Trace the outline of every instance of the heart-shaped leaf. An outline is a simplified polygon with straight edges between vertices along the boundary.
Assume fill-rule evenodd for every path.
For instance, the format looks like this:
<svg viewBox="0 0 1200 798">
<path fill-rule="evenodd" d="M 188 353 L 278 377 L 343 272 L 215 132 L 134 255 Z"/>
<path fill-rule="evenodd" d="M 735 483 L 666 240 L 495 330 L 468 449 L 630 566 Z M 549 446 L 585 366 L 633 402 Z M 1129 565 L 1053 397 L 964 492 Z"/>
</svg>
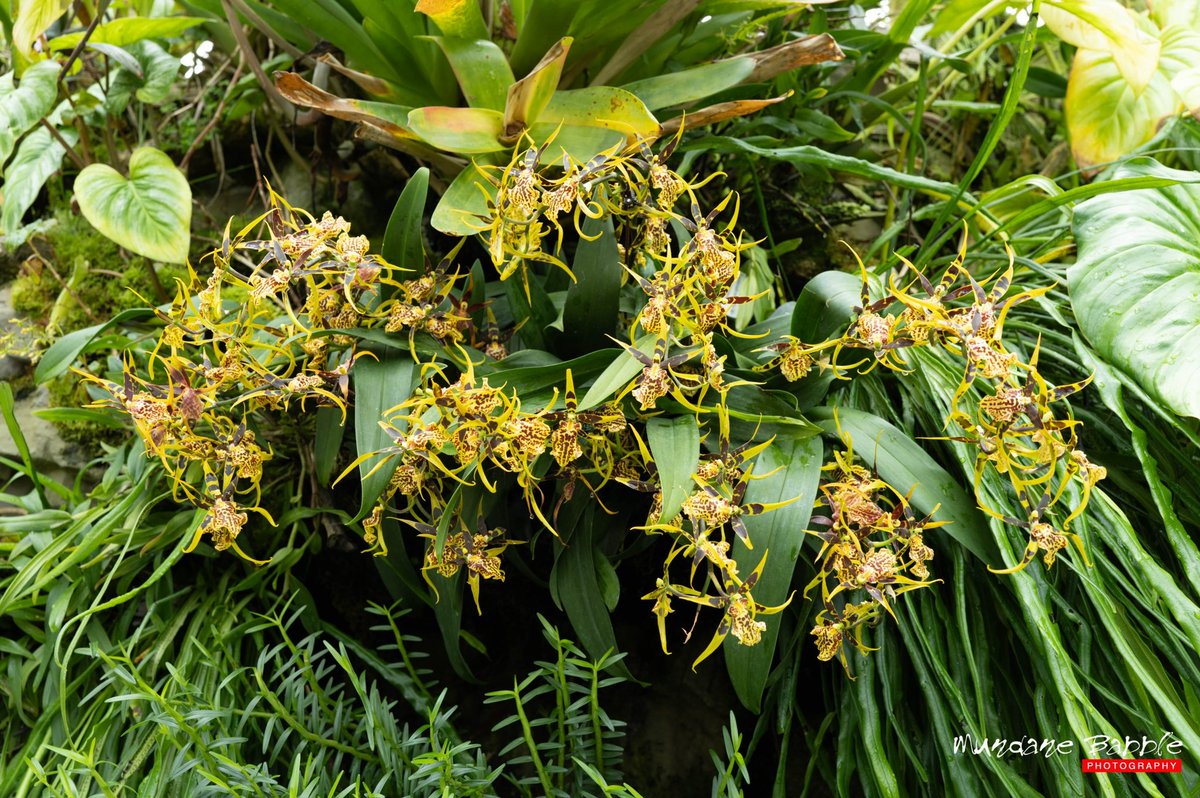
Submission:
<svg viewBox="0 0 1200 798">
<path fill-rule="evenodd" d="M 1195 390 L 1200 378 L 1200 302 L 1200 174 L 1170 170 L 1148 159 L 1140 159 L 1121 166 L 1113 177 L 1174 176 L 1191 184 L 1101 195 L 1078 205 L 1075 211 L 1074 226 L 1078 249 L 1077 262 L 1068 269 L 1072 308 L 1084 336 L 1109 362 L 1121 368 L 1178 414 L 1200 418 L 1200 394 Z"/>
<path fill-rule="evenodd" d="M 143 147 L 136 150 L 130 159 L 128 179 L 111 167 L 103 164 L 91 164 L 81 171 L 74 184 L 75 197 L 85 218 L 100 232 L 124 248 L 153 260 L 171 263 L 186 263 L 189 248 L 192 205 L 191 189 L 186 179 L 166 154 L 154 148 Z"/>
<path fill-rule="evenodd" d="M 123 52 L 132 63 L 124 63 L 112 79 L 106 101 L 107 109 L 112 113 L 122 113 L 132 95 L 144 103 L 156 104 L 167 98 L 180 66 L 180 61 L 154 41 L 143 41 L 123 49 L 108 45 L 95 45 L 119 52 Z"/>
<path fill-rule="evenodd" d="M 52 138 L 48 129 L 37 129 L 24 139 L 6 172 L 0 227 L 6 235 L 16 231 L 26 211 L 31 207 L 47 180 L 60 168 L 65 152 L 64 147 Z M 72 145 L 77 141 L 78 133 L 73 129 L 65 128 L 57 131 L 63 140 Z"/>
<path fill-rule="evenodd" d="M 10 72 L 0 77 L 0 169 L 12 153 L 17 140 L 52 111 L 57 94 L 57 79 L 59 68 L 56 62 L 42 61 L 26 69 L 18 84 L 14 85 L 14 73 Z"/>
</svg>

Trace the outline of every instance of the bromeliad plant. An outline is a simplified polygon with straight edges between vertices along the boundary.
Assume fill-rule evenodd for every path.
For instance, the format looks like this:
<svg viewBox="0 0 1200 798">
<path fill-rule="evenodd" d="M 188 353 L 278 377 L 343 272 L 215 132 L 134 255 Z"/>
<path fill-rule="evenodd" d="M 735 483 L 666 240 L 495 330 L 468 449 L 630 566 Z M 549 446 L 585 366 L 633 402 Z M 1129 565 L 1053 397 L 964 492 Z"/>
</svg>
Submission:
<svg viewBox="0 0 1200 798">
<path fill-rule="evenodd" d="M 798 67 L 843 57 L 829 34 L 801 37 L 774 48 L 703 64 L 726 47 L 714 27 L 703 24 L 713 17 L 706 2 L 599 2 L 502 5 L 487 12 L 481 3 L 424 0 L 414 5 L 356 2 L 357 20 L 335 4 L 317 3 L 294 15 L 346 54 L 347 66 L 327 52 L 318 62 L 348 78 L 372 99 L 360 100 L 338 97 L 292 72 L 276 73 L 276 87 L 290 102 L 359 124 L 359 135 L 428 160 L 435 154 L 502 157 L 527 133 L 540 142 L 561 127 L 558 146 L 582 161 L 612 146 L 677 130 L 682 120 L 674 117 L 661 124 L 654 112 L 699 103 L 703 106 L 689 111 L 689 125 L 701 125 L 749 113 L 786 98 L 735 99 L 704 105 L 705 101 L 745 83 L 760 83 Z M 276 35 L 290 36 L 296 46 L 311 46 L 312 33 L 293 27 L 281 27 Z M 776 15 L 797 12 L 790 1 L 754 4 Z M 747 40 L 757 23 L 752 12 L 739 15 Z M 296 0 L 275 0 L 274 5 L 291 12 L 301 11 Z M 430 162 L 453 169 L 454 160 L 441 157 Z M 262 18 L 250 14 L 249 21 L 266 26 Z M 685 68 L 667 71 L 668 60 Z"/>
</svg>

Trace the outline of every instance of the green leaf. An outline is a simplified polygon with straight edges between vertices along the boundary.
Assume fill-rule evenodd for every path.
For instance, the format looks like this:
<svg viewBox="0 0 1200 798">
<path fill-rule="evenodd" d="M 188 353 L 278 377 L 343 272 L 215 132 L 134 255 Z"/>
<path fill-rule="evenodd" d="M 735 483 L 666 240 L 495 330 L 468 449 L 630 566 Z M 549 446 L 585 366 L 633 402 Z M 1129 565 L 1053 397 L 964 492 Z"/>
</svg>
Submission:
<svg viewBox="0 0 1200 798">
<path fill-rule="evenodd" d="M 606 336 L 615 331 L 619 308 L 619 297 L 622 275 L 619 255 L 611 218 L 605 216 L 604 220 L 587 218 L 582 226 L 584 237 L 579 241 L 571 267 L 576 280 L 568 289 L 563 309 L 559 350 L 570 355 L 578 355 L 609 344 Z"/>
<path fill-rule="evenodd" d="M 9 72 L 0 77 L 0 170 L 12 153 L 18 139 L 36 125 L 53 110 L 58 90 L 57 81 L 59 66 L 53 61 L 42 61 L 26 69 L 19 83 L 14 86 L 15 73 Z"/>
<path fill-rule="evenodd" d="M 11 234 L 18 229 L 25 214 L 37 198 L 47 180 L 60 169 L 65 150 L 50 134 L 47 129 L 37 129 L 23 140 L 15 156 L 5 172 L 2 219 L 0 226 L 6 235 Z M 60 136 L 70 144 L 74 145 L 78 138 L 78 132 L 72 128 L 58 129 Z"/>
<path fill-rule="evenodd" d="M 21 0 L 18 6 L 12 32 L 12 46 L 14 51 L 27 59 L 32 59 L 38 56 L 33 49 L 33 44 L 38 37 L 49 28 L 52 23 L 66 12 L 71 0 Z M 58 65 L 54 63 L 54 69 L 58 71 Z"/>
<path fill-rule="evenodd" d="M 417 0 L 416 11 L 430 17 L 444 35 L 472 39 L 489 39 L 487 27 L 477 0 Z"/>
<path fill-rule="evenodd" d="M 844 331 L 861 299 L 862 278 L 846 272 L 826 271 L 817 275 L 806 284 L 795 304 L 791 320 L 791 335 L 806 343 L 816 344 Z"/>
<path fill-rule="evenodd" d="M 515 136 L 530 125 L 537 122 L 557 89 L 572 40 L 568 36 L 555 43 L 525 77 L 513 83 L 508 90 L 504 110 L 504 130 L 506 136 Z"/>
<path fill-rule="evenodd" d="M 538 115 L 536 120 L 538 124 L 553 127 L 560 125 L 603 128 L 620 133 L 629 142 L 645 138 L 656 138 L 660 132 L 659 123 L 637 96 L 623 89 L 604 86 L 594 86 L 588 88 L 555 92 L 542 113 Z"/>
<path fill-rule="evenodd" d="M 504 53 L 496 44 L 487 39 L 470 40 L 451 37 L 433 37 L 441 48 L 450 64 L 468 105 L 473 108 L 483 108 L 504 111 L 510 86 L 514 84 L 515 79 Z"/>
<path fill-rule="evenodd" d="M 557 556 L 550 575 L 551 589 L 561 602 L 576 635 L 589 655 L 595 659 L 619 649 L 594 559 L 605 556 L 595 548 L 595 525 L 600 511 L 597 505 L 577 500 L 567 504 L 563 514 L 563 545 L 556 547 Z M 622 659 L 612 668 L 615 674 L 634 679 Z"/>
<path fill-rule="evenodd" d="M 158 104 L 168 96 L 179 70 L 180 61 L 155 42 L 140 42 L 126 48 L 140 69 L 140 74 L 125 68 L 117 70 L 111 81 L 105 104 L 109 113 L 121 113 L 134 95 L 143 103 Z"/>
<path fill-rule="evenodd" d="M 485 365 L 476 367 L 476 375 L 489 376 L 489 384 L 495 387 L 502 387 L 508 392 L 515 392 L 524 400 L 526 396 L 564 383 L 566 370 L 571 369 L 575 381 L 580 384 L 598 374 L 611 364 L 621 350 L 611 348 L 590 352 L 575 359 L 536 366 L 517 366 L 519 356 L 532 350 L 523 350 L 489 367 Z"/>
<path fill-rule="evenodd" d="M 806 416 L 828 435 L 840 440 L 839 431 L 850 439 L 855 455 L 904 496 L 912 491 L 911 502 L 921 513 L 928 514 L 938 507 L 935 519 L 950 522 L 939 531 L 952 537 L 985 562 L 999 563 L 999 553 L 981 512 L 974 501 L 954 478 L 947 472 L 911 437 L 877 416 L 850 408 L 819 407 L 808 410 Z"/>
<path fill-rule="evenodd" d="M 650 418 L 646 423 L 648 442 L 662 487 L 664 499 L 660 518 L 669 519 L 679 513 L 687 496 L 695 490 L 693 479 L 699 460 L 700 448 L 700 431 L 696 418 L 689 415 L 669 419 L 661 417 Z"/>
<path fill-rule="evenodd" d="M 203 17 L 183 16 L 172 16 L 168 17 L 120 17 L 98 25 L 88 39 L 89 44 L 97 43 L 124 47 L 146 39 L 167 39 L 177 37 L 189 29 L 206 21 Z M 83 32 L 76 32 L 55 37 L 48 42 L 49 49 L 59 51 L 68 51 L 73 49 L 82 38 Z"/>
<path fill-rule="evenodd" d="M 476 154 L 500 151 L 505 147 L 500 141 L 503 125 L 503 115 L 498 111 L 482 108 L 461 108 L 445 106 L 431 106 L 410 110 L 407 119 L 408 127 L 420 138 L 431 146 L 453 153 Z"/>
<path fill-rule="evenodd" d="M 774 511 L 744 518 L 753 548 L 748 550 L 740 538 L 734 542 L 733 555 L 742 574 L 749 574 L 766 553 L 766 562 L 753 594 L 757 602 L 769 606 L 777 606 L 787 600 L 817 490 L 822 462 L 823 445 L 819 436 L 802 437 L 783 434 L 756 459 L 755 471 L 766 477 L 750 481 L 745 501 L 767 503 L 797 500 Z M 760 642 L 752 647 L 743 646 L 733 638 L 727 638 L 724 647 L 724 658 L 735 691 L 743 705 L 755 712 L 760 711 L 762 694 L 770 671 L 779 634 L 778 616 L 766 617 L 767 627 Z"/>
<path fill-rule="evenodd" d="M 59 337 L 43 354 L 34 370 L 34 379 L 37 384 L 42 384 L 65 373 L 81 354 L 106 331 L 125 322 L 153 316 L 153 310 L 146 308 L 136 308 L 120 312 L 104 323 L 75 331 Z"/>
<path fill-rule="evenodd" d="M 318 482 L 322 485 L 329 484 L 345 432 L 345 427 L 340 410 L 335 407 L 319 407 L 316 412 L 316 426 L 314 442 L 314 469 Z"/>
<path fill-rule="evenodd" d="M 394 207 L 387 226 L 380 252 L 383 258 L 393 265 L 412 270 L 415 277 L 424 271 L 423 217 L 428 193 L 429 171 L 425 166 L 415 172 L 406 184 Z"/>
<path fill-rule="evenodd" d="M 166 154 L 154 148 L 142 147 L 134 151 L 129 163 L 130 177 L 126 178 L 108 165 L 92 163 L 81 171 L 74 184 L 75 195 L 84 216 L 100 232 L 121 246 L 152 260 L 173 263 L 185 263 L 188 256 L 192 207 L 191 189 L 186 179 Z"/>
<path fill-rule="evenodd" d="M 1178 414 L 1200 418 L 1200 393 L 1195 389 L 1200 378 L 1200 239 L 1200 185 L 1179 185 L 1098 196 L 1076 206 L 1074 224 L 1079 256 L 1068 270 L 1072 309 L 1083 334 L 1103 357 L 1133 377 L 1144 388 Z M 1196 174 L 1168 169 L 1148 159 L 1139 159 L 1118 167 L 1113 177 L 1178 175 L 1195 181 Z"/>
<path fill-rule="evenodd" d="M 380 425 L 385 411 L 407 400 L 415 386 L 415 366 L 411 359 L 399 358 L 380 361 L 361 359 L 351 372 L 354 390 L 354 417 L 356 450 L 358 457 L 393 445 L 390 436 Z M 398 464 L 395 460 L 377 468 L 384 456 L 380 455 L 363 461 L 359 465 L 361 481 L 361 505 L 356 521 L 370 514 L 375 504 L 390 480 Z"/>
<path fill-rule="evenodd" d="M 586 410 L 596 407 L 621 391 L 633 380 L 643 367 L 635 358 L 623 349 L 621 352 L 597 379 L 588 391 L 584 394 L 579 403 L 578 410 Z M 657 339 L 656 334 L 645 334 L 633 344 L 636 349 L 647 355 L 651 355 Z"/>
<path fill-rule="evenodd" d="M 642 100 L 648 110 L 654 111 L 665 108 L 694 102 L 713 95 L 737 85 L 750 76 L 756 65 L 751 58 L 737 57 L 678 71 L 663 74 L 626 84 L 621 88 L 634 94 Z"/>
<path fill-rule="evenodd" d="M 1180 102 L 1163 72 L 1156 72 L 1142 92 L 1137 93 L 1121 74 L 1111 56 L 1103 51 L 1081 49 L 1076 52 L 1068 82 L 1065 109 L 1072 150 L 1079 165 L 1085 167 L 1109 162 L 1129 153 L 1153 137 L 1161 120 L 1175 112 Z"/>
<path fill-rule="evenodd" d="M 487 217 L 489 197 L 494 201 L 497 189 L 481 175 L 474 165 L 470 165 L 458 174 L 443 194 L 432 215 L 431 224 L 438 231 L 448 235 L 466 236 L 478 233 L 484 225 L 481 217 Z"/>
</svg>

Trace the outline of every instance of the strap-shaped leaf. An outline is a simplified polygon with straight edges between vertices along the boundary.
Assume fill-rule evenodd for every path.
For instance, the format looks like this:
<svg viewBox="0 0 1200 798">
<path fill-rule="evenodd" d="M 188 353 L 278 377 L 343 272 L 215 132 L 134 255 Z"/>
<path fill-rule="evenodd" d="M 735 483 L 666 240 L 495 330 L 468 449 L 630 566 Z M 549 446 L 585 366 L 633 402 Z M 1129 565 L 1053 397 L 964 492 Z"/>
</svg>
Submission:
<svg viewBox="0 0 1200 798">
<path fill-rule="evenodd" d="M 481 175 L 474 165 L 469 165 L 460 172 L 443 194 L 431 217 L 431 225 L 437 230 L 448 235 L 461 236 L 473 235 L 481 230 L 485 224 L 482 219 L 487 216 L 489 200 L 495 201 L 496 187 Z"/>
<path fill-rule="evenodd" d="M 656 119 L 637 96 L 626 90 L 614 87 L 601 86 L 555 92 L 546 108 L 537 118 L 538 122 L 551 125 L 573 125 L 609 129 L 618 132 L 631 142 L 637 139 L 654 139 L 660 135 L 660 127 Z"/>
<path fill-rule="evenodd" d="M 384 449 L 392 444 L 392 440 L 380 425 L 384 412 L 409 398 L 414 384 L 414 364 L 410 358 L 379 361 L 363 359 L 356 364 L 352 372 L 354 392 L 355 438 L 358 456 Z M 390 480 L 398 462 L 380 464 L 383 455 L 367 459 L 359 464 L 361 480 L 361 502 L 358 518 L 367 517 Z"/>
<path fill-rule="evenodd" d="M 615 331 L 619 307 L 619 297 L 622 273 L 619 264 L 619 255 L 611 219 L 607 218 L 602 220 L 587 218 L 583 225 L 584 236 L 578 244 L 572 264 L 575 281 L 568 289 L 563 309 L 559 351 L 568 355 L 579 355 L 598 348 L 607 347 L 610 343 L 606 337 Z"/>
<path fill-rule="evenodd" d="M 405 277 L 416 276 L 424 270 L 424 248 L 422 232 L 424 210 L 428 194 L 429 168 L 422 167 L 411 176 L 397 201 L 389 220 L 380 253 L 388 262 L 405 269 L 412 270 L 413 274 Z"/>
<path fill-rule="evenodd" d="M 659 515 L 665 519 L 673 518 L 680 511 L 686 498 L 695 488 L 693 477 L 699 461 L 700 443 L 699 427 L 695 418 L 691 414 L 670 419 L 659 417 L 649 419 L 646 424 L 648 443 L 657 469 L 663 492 L 662 509 Z"/>
<path fill-rule="evenodd" d="M 870 413 L 850 408 L 817 407 L 807 411 L 806 416 L 826 433 L 835 438 L 842 434 L 849 438 L 858 457 L 903 495 L 911 494 L 911 502 L 918 511 L 927 515 L 938 508 L 936 519 L 951 522 L 939 532 L 948 534 L 985 562 L 994 563 L 999 561 L 999 554 L 981 511 L 955 478 L 946 471 L 912 438 L 886 421 Z"/>
<path fill-rule="evenodd" d="M 517 136 L 527 127 L 537 121 L 557 89 L 572 40 L 569 36 L 554 44 L 543 56 L 526 77 L 513 83 L 508 89 L 504 113 L 504 135 L 509 138 Z"/>
<path fill-rule="evenodd" d="M 565 545 L 557 547 L 557 554 L 550 577 L 552 595 L 556 596 L 571 623 L 572 628 L 589 655 L 597 660 L 606 653 L 618 651 L 615 634 L 595 560 L 606 556 L 596 548 L 597 526 L 599 519 L 605 518 L 596 504 L 583 501 L 577 498 L 566 506 L 560 530 Z M 634 679 L 622 660 L 613 667 L 616 674 Z"/>
<path fill-rule="evenodd" d="M 386 103 L 340 98 L 313 85 L 296 73 L 288 72 L 275 72 L 275 86 L 288 101 L 306 107 L 314 108 L 333 117 L 366 125 L 400 139 L 414 139 L 414 135 L 407 125 L 408 115 L 411 109 L 403 106 Z"/>
<path fill-rule="evenodd" d="M 418 0 L 414 10 L 430 17 L 444 35 L 472 39 L 488 39 L 487 26 L 483 18 L 480 5 L 476 0 Z"/>
<path fill-rule="evenodd" d="M 753 592 L 755 601 L 766 606 L 777 606 L 787 600 L 816 494 L 822 460 L 823 445 L 820 437 L 791 436 L 785 433 L 778 436 L 773 445 L 762 452 L 756 460 L 756 473 L 770 476 L 751 481 L 747 490 L 746 501 L 752 503 L 793 502 L 770 512 L 744 518 L 754 550 L 749 550 L 740 539 L 734 542 L 734 557 L 741 573 L 749 574 L 762 557 L 762 552 L 768 552 L 762 572 Z M 741 702 L 753 711 L 759 711 L 763 692 L 771 667 L 779 633 L 779 620 L 770 618 L 758 644 L 749 648 L 728 637 L 724 645 L 725 660 L 732 684 Z"/>
<path fill-rule="evenodd" d="M 192 195 L 187 180 L 166 154 L 154 148 L 143 147 L 135 150 L 130 160 L 128 179 L 106 164 L 91 164 L 81 171 L 74 184 L 75 197 L 85 218 L 100 232 L 124 248 L 153 260 L 174 263 L 186 262 L 189 248 Z"/>
<path fill-rule="evenodd" d="M 515 79 L 504 52 L 492 41 L 485 39 L 464 39 L 453 37 L 433 37 L 441 48 L 450 64 L 468 105 L 474 108 L 485 108 L 501 111 L 505 109 L 507 95 Z"/>
<path fill-rule="evenodd" d="M 1193 183 L 1102 195 L 1080 204 L 1075 210 L 1074 227 L 1078 248 L 1078 259 L 1068 270 L 1072 308 L 1084 336 L 1111 363 L 1119 367 L 1177 414 L 1200 417 L 1200 316 L 1200 217 L 1200 174 L 1167 169 L 1146 158 L 1120 166 L 1113 177 L 1175 176 Z"/>
<path fill-rule="evenodd" d="M 33 43 L 57 19 L 65 13 L 70 4 L 70 0 L 22 0 L 18 6 L 12 30 L 12 47 L 15 52 L 28 59 L 34 58 Z"/>
</svg>

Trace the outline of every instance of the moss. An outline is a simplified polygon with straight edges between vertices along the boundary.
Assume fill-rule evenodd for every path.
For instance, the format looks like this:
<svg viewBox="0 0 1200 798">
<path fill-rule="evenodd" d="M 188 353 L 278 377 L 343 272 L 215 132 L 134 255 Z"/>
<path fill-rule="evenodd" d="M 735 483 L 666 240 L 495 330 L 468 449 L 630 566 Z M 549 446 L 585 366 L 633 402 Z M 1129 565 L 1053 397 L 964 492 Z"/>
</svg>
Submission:
<svg viewBox="0 0 1200 798">
<path fill-rule="evenodd" d="M 53 321 L 54 333 L 59 335 L 102 322 L 127 309 L 160 302 L 150 261 L 137 256 L 123 257 L 118 246 L 98 232 L 81 216 L 59 213 L 56 223 L 36 245 L 39 254 L 52 260 L 53 272 L 49 268 L 27 265 L 13 284 L 13 308 L 29 318 L 46 323 Z M 158 265 L 157 270 L 158 280 L 170 296 L 174 294 L 175 277 L 187 278 L 186 267 Z M 63 281 L 70 285 L 71 291 L 64 291 Z"/>
<path fill-rule="evenodd" d="M 39 256 L 50 259 L 53 271 L 34 258 L 25 265 L 12 286 L 12 304 L 16 312 L 37 323 L 46 325 L 55 336 L 100 323 L 127 309 L 160 303 L 149 260 L 136 256 L 123 257 L 120 249 L 96 230 L 82 217 L 60 212 L 54 226 L 34 243 Z M 120 440 L 121 431 L 81 421 L 59 422 L 54 423 L 63 439 L 97 450 L 100 443 Z M 65 375 L 49 382 L 50 407 L 77 408 L 90 400 L 75 375 Z M 170 296 L 174 295 L 176 277 L 187 279 L 187 267 L 158 265 L 158 279 Z M 64 282 L 71 288 L 64 290 Z"/>
</svg>

